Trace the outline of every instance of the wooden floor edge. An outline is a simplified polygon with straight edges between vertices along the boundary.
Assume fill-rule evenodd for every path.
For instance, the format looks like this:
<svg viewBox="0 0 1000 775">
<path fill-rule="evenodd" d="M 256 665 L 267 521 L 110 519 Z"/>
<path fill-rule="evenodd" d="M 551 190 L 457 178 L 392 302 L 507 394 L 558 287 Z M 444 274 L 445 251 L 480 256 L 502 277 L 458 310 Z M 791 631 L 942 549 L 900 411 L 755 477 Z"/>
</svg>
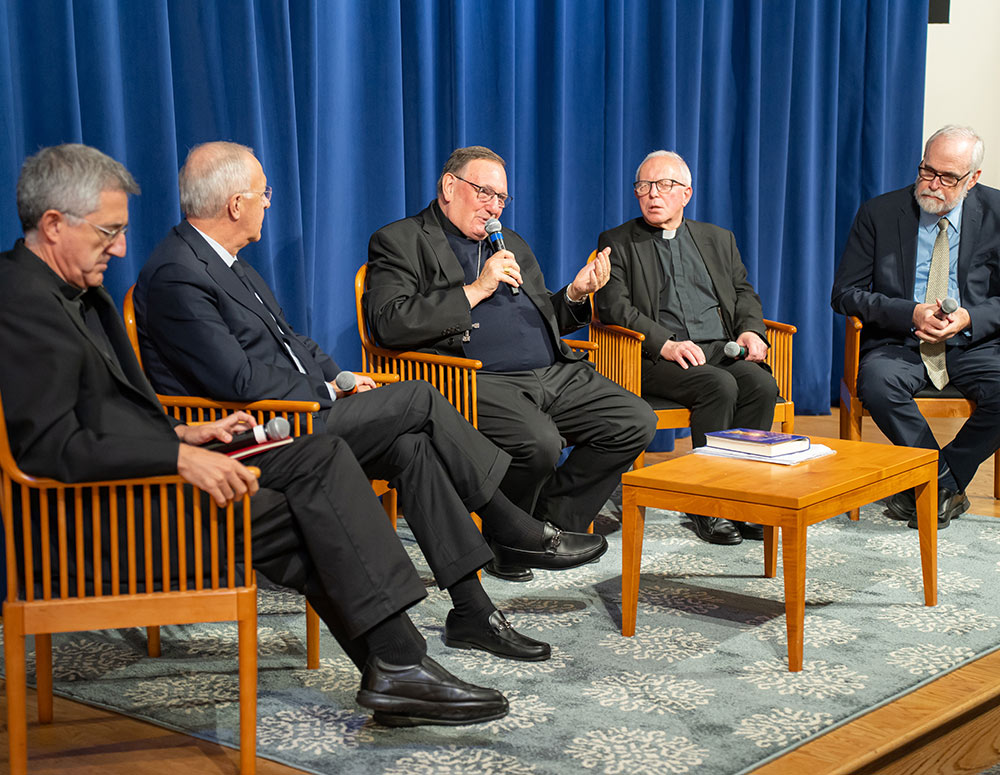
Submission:
<svg viewBox="0 0 1000 775">
<path fill-rule="evenodd" d="M 901 758 L 968 722 L 1000 703 L 1000 650 L 990 653 L 848 723 L 752 771 L 752 775 L 799 775 L 805 771 L 813 775 L 845 775 L 866 771 L 875 761 L 884 767 L 894 759 L 894 754 Z"/>
</svg>

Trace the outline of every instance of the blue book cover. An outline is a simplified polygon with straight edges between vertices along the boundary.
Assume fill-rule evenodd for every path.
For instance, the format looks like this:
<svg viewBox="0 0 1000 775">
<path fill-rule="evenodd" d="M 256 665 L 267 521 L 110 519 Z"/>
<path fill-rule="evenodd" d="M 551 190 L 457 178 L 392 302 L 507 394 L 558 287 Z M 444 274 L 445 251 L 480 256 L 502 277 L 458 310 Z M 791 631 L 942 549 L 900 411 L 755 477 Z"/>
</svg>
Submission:
<svg viewBox="0 0 1000 775">
<path fill-rule="evenodd" d="M 706 433 L 706 437 L 766 445 L 771 445 L 794 441 L 809 443 L 809 438 L 804 436 L 777 432 L 738 428 Z"/>
<path fill-rule="evenodd" d="M 808 437 L 804 436 L 751 429 L 740 428 L 706 433 L 706 444 L 710 447 L 726 450 L 748 452 L 758 455 L 772 457 L 808 450 L 811 443 Z"/>
</svg>

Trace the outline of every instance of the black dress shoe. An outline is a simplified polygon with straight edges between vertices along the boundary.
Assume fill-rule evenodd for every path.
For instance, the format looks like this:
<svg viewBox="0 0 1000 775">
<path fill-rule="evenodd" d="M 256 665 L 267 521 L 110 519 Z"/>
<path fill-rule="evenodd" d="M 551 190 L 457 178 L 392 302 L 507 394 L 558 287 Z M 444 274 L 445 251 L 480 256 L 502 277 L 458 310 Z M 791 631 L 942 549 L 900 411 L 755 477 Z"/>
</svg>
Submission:
<svg viewBox="0 0 1000 775">
<path fill-rule="evenodd" d="M 458 615 L 454 609 L 447 615 L 444 637 L 445 644 L 450 647 L 464 649 L 480 649 L 499 657 L 524 661 L 544 661 L 552 655 L 549 644 L 526 637 L 514 630 L 501 611 L 495 609 L 485 623 L 477 623 Z"/>
<path fill-rule="evenodd" d="M 595 534 L 564 532 L 548 522 L 544 522 L 541 542 L 537 548 L 510 547 L 495 542 L 491 545 L 497 566 L 504 568 L 511 566 L 523 566 L 534 568 L 551 570 L 572 568 L 588 563 L 604 554 L 608 548 L 607 540 L 602 536 Z"/>
<path fill-rule="evenodd" d="M 514 582 L 530 582 L 534 577 L 532 572 L 528 567 L 512 566 L 499 566 L 494 559 L 484 566 L 483 570 L 489 575 L 504 580 Z"/>
<path fill-rule="evenodd" d="M 714 544 L 727 545 L 733 545 L 741 543 L 743 539 L 737 527 L 729 520 L 692 514 L 687 514 L 694 526 L 694 531 L 701 540 Z"/>
<path fill-rule="evenodd" d="M 939 488 L 938 531 L 947 528 L 951 520 L 956 519 L 970 508 L 970 503 L 964 492 L 958 492 L 945 488 Z M 918 530 L 918 521 L 915 515 L 908 523 L 908 527 Z"/>
<path fill-rule="evenodd" d="M 370 657 L 362 673 L 361 688 L 356 697 L 358 704 L 374 710 L 374 720 L 387 726 L 414 726 L 423 724 L 444 725 L 459 725 L 483 722 L 506 716 L 509 707 L 506 698 L 498 691 L 469 684 L 457 678 L 425 654 L 419 663 L 411 665 L 395 665 L 387 663 L 375 656 Z"/>
<path fill-rule="evenodd" d="M 731 524 L 735 525 L 741 537 L 746 540 L 764 541 L 764 526 L 760 524 L 740 521 L 731 521 Z"/>
<path fill-rule="evenodd" d="M 915 494 L 912 488 L 895 494 L 891 496 L 884 501 L 884 505 L 889 517 L 893 519 L 904 521 L 914 519 L 916 514 Z"/>
</svg>

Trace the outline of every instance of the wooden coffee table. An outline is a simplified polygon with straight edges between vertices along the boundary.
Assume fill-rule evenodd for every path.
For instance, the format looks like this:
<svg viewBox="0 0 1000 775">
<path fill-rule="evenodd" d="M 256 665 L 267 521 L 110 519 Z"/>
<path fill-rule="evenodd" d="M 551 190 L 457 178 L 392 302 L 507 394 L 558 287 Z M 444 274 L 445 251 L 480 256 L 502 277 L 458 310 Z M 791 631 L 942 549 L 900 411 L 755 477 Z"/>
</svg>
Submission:
<svg viewBox="0 0 1000 775">
<path fill-rule="evenodd" d="M 790 466 L 701 455 L 692 453 L 622 475 L 623 524 L 622 635 L 631 636 L 635 634 L 639 582 L 645 506 L 764 524 L 764 577 L 775 577 L 777 529 L 781 530 L 789 670 L 802 670 L 805 591 L 806 527 L 914 486 L 916 494 L 925 606 L 937 604 L 937 451 L 837 439 L 813 438 L 814 442 L 834 448 L 837 454 Z"/>
</svg>

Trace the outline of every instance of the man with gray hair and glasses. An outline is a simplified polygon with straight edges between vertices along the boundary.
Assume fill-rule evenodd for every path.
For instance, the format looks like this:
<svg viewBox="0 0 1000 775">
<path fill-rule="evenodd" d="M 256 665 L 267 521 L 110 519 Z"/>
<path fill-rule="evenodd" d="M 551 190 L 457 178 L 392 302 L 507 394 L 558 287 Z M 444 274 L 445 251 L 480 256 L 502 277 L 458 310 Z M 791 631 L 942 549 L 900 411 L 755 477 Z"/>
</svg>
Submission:
<svg viewBox="0 0 1000 775">
<path fill-rule="evenodd" d="M 831 304 L 837 313 L 859 317 L 863 324 L 858 382 L 859 397 L 879 428 L 894 444 L 938 450 L 939 445 L 912 398 L 920 392 L 949 390 L 974 402 L 977 406 L 954 439 L 939 451 L 939 530 L 970 508 L 964 492 L 980 464 L 1000 448 L 1000 191 L 978 184 L 984 152 L 983 141 L 972 128 L 948 124 L 928 138 L 914 183 L 863 203 L 856 216 L 832 285 Z M 910 489 L 885 501 L 889 515 L 917 528 L 914 494 Z"/>
<path fill-rule="evenodd" d="M 611 278 L 596 296 L 597 313 L 603 323 L 623 326 L 643 333 L 641 380 L 642 395 L 670 400 L 690 409 L 693 447 L 705 446 L 705 432 L 736 428 L 771 429 L 778 386 L 764 362 L 768 347 L 761 303 L 748 278 L 732 233 L 718 226 L 684 218 L 684 209 L 692 197 L 692 176 L 686 163 L 677 153 L 663 150 L 650 153 L 639 165 L 633 187 L 642 215 L 600 235 L 599 248 L 611 247 Z M 760 525 L 690 514 L 697 537 L 711 544 L 739 544 L 745 538 L 762 541 L 764 531 Z M 734 358 L 725 352 L 726 344 L 735 341 L 743 351 Z"/>
</svg>

